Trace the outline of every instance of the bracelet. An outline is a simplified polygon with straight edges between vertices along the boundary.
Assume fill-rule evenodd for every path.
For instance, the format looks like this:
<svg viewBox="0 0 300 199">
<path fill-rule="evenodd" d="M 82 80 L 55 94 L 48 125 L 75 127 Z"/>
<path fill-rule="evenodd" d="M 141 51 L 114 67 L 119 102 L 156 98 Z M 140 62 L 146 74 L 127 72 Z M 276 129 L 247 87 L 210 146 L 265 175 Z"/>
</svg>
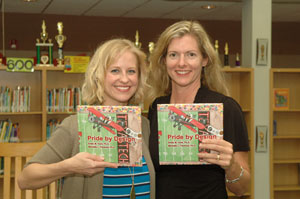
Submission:
<svg viewBox="0 0 300 199">
<path fill-rule="evenodd" d="M 226 183 L 235 183 L 239 181 L 243 175 L 244 173 L 244 168 L 241 166 L 240 165 L 241 170 L 240 175 L 236 178 L 232 180 L 227 179 L 226 174 L 225 177 Z"/>
</svg>

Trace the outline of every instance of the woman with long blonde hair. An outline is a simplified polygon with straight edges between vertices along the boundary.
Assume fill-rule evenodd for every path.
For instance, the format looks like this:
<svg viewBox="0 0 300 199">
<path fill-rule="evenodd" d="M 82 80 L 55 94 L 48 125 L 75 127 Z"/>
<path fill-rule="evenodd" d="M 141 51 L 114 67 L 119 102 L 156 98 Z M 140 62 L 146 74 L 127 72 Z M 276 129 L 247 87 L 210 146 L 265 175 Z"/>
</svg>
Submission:
<svg viewBox="0 0 300 199">
<path fill-rule="evenodd" d="M 77 115 L 68 117 L 58 126 L 46 144 L 26 165 L 18 179 L 18 183 L 21 189 L 37 189 L 45 186 L 60 178 L 64 178 L 64 182 L 62 190 L 62 199 L 93 199 L 122 198 L 126 199 L 135 198 L 148 198 L 155 199 L 155 179 L 154 170 L 148 147 L 149 133 L 149 122 L 146 118 L 142 117 L 142 166 L 134 168 L 130 166 L 126 167 L 117 167 L 116 163 L 105 162 L 104 158 L 96 155 L 85 152 L 79 152 L 79 147 L 78 126 Z M 137 105 L 143 102 L 144 90 L 146 83 L 146 55 L 140 50 L 134 46 L 133 42 L 126 39 L 114 39 L 105 42 L 98 47 L 89 64 L 85 76 L 85 80 L 82 88 L 83 98 L 88 105 L 119 106 Z"/>
<path fill-rule="evenodd" d="M 223 75 L 219 58 L 211 43 L 209 38 L 203 27 L 197 21 L 178 21 L 167 28 L 161 34 L 155 46 L 156 46 L 150 58 L 150 69 L 151 71 L 149 81 L 153 88 L 149 95 L 156 100 L 150 105 L 148 116 L 150 123 L 151 132 L 150 137 L 150 151 L 156 172 L 156 199 L 170 198 L 175 199 L 200 199 L 224 199 L 228 197 L 226 188 L 237 195 L 242 195 L 247 191 L 250 180 L 250 172 L 248 164 L 248 153 L 249 149 L 247 129 L 241 108 L 235 100 L 228 96 L 228 90 Z M 224 139 L 205 139 L 200 142 L 199 146 L 199 150 L 213 150 L 218 153 L 199 153 L 197 157 L 210 164 L 204 165 L 159 165 L 158 129 L 157 104 L 191 104 L 195 103 L 222 103 L 224 108 L 223 128 L 224 130 Z"/>
</svg>

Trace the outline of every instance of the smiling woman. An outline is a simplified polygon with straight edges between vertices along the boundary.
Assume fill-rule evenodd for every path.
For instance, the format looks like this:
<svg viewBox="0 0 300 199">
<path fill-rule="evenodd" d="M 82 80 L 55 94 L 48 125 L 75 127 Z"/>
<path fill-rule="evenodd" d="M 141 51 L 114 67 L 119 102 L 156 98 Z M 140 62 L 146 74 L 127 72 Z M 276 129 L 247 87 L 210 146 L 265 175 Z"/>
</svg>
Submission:
<svg viewBox="0 0 300 199">
<path fill-rule="evenodd" d="M 228 197 L 226 188 L 237 195 L 241 195 L 247 191 L 250 180 L 250 172 L 248 164 L 248 153 L 249 149 L 247 129 L 240 106 L 236 101 L 226 95 L 229 93 L 222 74 L 220 61 L 214 49 L 204 28 L 196 21 L 180 21 L 166 28 L 160 36 L 156 44 L 156 47 L 150 57 L 150 66 L 151 70 L 149 83 L 153 85 L 154 89 L 150 91 L 156 98 L 149 108 L 148 119 L 149 117 L 151 132 L 149 142 L 151 155 L 156 171 L 157 199 L 169 198 L 176 199 L 192 198 L 211 199 L 223 199 Z M 159 121 L 158 112 L 159 105 L 164 104 L 192 104 L 194 107 L 194 103 L 222 103 L 224 120 L 224 139 L 209 139 L 212 137 L 206 136 L 200 137 L 198 158 L 209 163 L 205 165 L 166 165 L 160 164 L 160 159 L 159 154 L 163 153 L 159 144 L 159 139 L 158 124 L 162 121 Z M 209 122 L 205 123 L 205 130 L 209 135 L 213 130 L 211 125 L 218 120 L 210 115 Z M 208 150 L 212 150 L 217 153 L 200 153 Z M 204 110 L 197 110 L 199 115 Z M 223 134 L 223 132 L 214 132 Z M 179 147 L 185 147 L 184 144 Z"/>
<path fill-rule="evenodd" d="M 117 167 L 117 164 L 108 162 L 102 157 L 86 152 L 79 152 L 78 131 L 79 133 L 77 116 L 74 115 L 66 118 L 57 128 L 47 143 L 26 165 L 18 179 L 18 182 L 21 189 L 36 189 L 47 185 L 60 178 L 64 177 L 64 183 L 62 191 L 62 199 L 67 198 L 80 199 L 84 198 L 89 199 L 100 198 L 98 199 L 121 198 L 127 199 L 134 198 L 148 198 L 155 199 L 155 179 L 154 170 L 148 147 L 149 131 L 149 123 L 147 119 L 142 116 L 142 166 L 137 168 L 129 167 Z M 90 105 L 121 106 L 142 103 L 144 93 L 145 79 L 146 55 L 134 45 L 131 41 L 124 39 L 114 39 L 105 42 L 99 46 L 88 65 L 82 90 L 83 99 Z M 117 141 L 120 142 L 127 141 L 128 143 L 134 142 L 134 138 L 129 140 L 125 140 L 120 137 Z M 127 150 L 126 144 L 122 147 L 117 148 L 123 153 Z M 91 139 L 104 139 L 97 136 L 88 138 Z"/>
<path fill-rule="evenodd" d="M 113 105 L 127 105 L 129 99 L 133 96 L 137 89 L 138 85 L 138 69 L 136 56 L 130 51 L 125 51 L 117 60 L 110 65 L 107 69 L 105 80 L 104 95 L 104 99 L 103 106 L 108 104 Z"/>
<path fill-rule="evenodd" d="M 104 100 L 110 100 L 115 96 L 114 100 L 122 100 L 120 102 L 137 105 L 143 100 L 146 83 L 146 55 L 136 47 L 131 45 L 131 41 L 126 40 L 121 43 L 116 42 L 114 39 L 103 44 L 102 47 L 97 49 L 90 63 L 90 65 L 87 69 L 85 76 L 86 76 L 83 86 L 83 99 L 89 104 L 93 104 L 102 105 L 107 102 Z M 125 95 L 129 94 L 128 93 L 132 94 L 127 99 Z M 110 98 L 104 99 L 106 94 Z M 125 97 L 124 99 L 118 97 Z"/>
</svg>

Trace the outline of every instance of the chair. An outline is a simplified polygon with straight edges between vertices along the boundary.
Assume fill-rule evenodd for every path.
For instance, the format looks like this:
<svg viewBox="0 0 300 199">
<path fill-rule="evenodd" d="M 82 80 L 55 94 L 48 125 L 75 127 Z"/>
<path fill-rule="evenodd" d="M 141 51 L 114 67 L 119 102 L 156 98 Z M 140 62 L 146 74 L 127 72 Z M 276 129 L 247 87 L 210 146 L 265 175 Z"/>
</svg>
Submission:
<svg viewBox="0 0 300 199">
<path fill-rule="evenodd" d="M 47 198 L 51 199 L 55 199 L 56 187 L 55 182 L 51 183 L 48 187 L 35 190 L 29 190 L 21 191 L 17 183 L 17 177 L 21 172 L 26 161 L 28 161 L 46 142 L 38 142 L 36 143 L 0 143 L 0 157 L 4 157 L 4 168 L 3 181 L 1 185 L 1 178 L 0 181 L 0 194 L 2 188 L 3 195 L 3 199 L 12 199 L 10 198 L 19 199 L 23 198 L 30 199 L 36 198 L 39 199 Z M 14 178 L 14 183 L 12 182 Z"/>
</svg>

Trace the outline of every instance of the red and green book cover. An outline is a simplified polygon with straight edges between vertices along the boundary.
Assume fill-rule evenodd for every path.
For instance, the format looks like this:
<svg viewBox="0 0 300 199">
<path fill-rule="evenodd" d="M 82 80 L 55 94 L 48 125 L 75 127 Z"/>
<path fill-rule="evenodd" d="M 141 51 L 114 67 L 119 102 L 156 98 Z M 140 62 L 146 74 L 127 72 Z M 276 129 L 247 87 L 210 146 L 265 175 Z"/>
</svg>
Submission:
<svg viewBox="0 0 300 199">
<path fill-rule="evenodd" d="M 142 145 L 141 122 L 141 109 L 137 106 L 77 106 L 77 110 L 79 138 L 79 152 L 87 152 L 104 157 L 105 161 L 114 163 L 118 163 L 119 166 L 142 166 Z"/>
<path fill-rule="evenodd" d="M 210 164 L 198 158 L 197 153 L 216 153 L 215 151 L 209 150 L 200 150 L 199 145 L 203 139 L 223 139 L 223 103 L 207 103 L 203 104 L 200 103 L 196 104 L 158 104 L 157 108 L 158 118 L 159 149 L 159 160 L 161 165 L 182 164 Z"/>
</svg>

